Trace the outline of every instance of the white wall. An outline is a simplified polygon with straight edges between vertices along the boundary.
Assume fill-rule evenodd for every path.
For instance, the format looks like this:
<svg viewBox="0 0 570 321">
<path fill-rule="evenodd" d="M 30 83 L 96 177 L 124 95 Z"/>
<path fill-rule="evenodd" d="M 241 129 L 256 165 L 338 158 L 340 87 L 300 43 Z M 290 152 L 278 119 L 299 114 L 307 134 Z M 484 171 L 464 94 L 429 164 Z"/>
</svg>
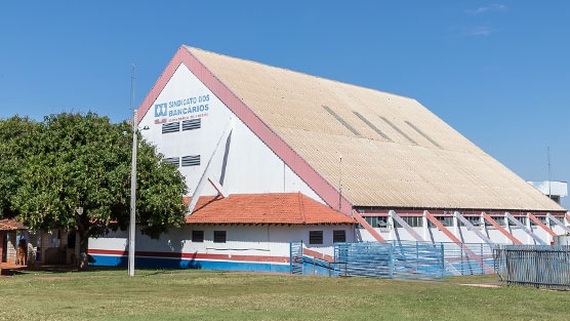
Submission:
<svg viewBox="0 0 570 321">
<path fill-rule="evenodd" d="M 531 185 L 541 192 L 542 194 L 547 195 L 552 195 L 557 196 L 564 197 L 568 195 L 568 191 L 567 182 L 561 181 L 550 181 L 526 181 Z"/>
<path fill-rule="evenodd" d="M 136 251 L 175 253 L 194 253 L 244 255 L 280 256 L 288 257 L 290 253 L 290 241 L 302 241 L 308 247 L 325 254 L 334 255 L 332 238 L 333 230 L 346 230 L 347 242 L 354 242 L 354 232 L 351 226 L 310 225 L 288 226 L 267 225 L 263 226 L 242 226 L 222 225 L 218 226 L 206 225 L 189 225 L 179 228 L 171 229 L 168 234 L 163 234 L 159 239 L 154 240 L 138 232 L 136 238 Z M 126 250 L 128 245 L 127 239 L 129 234 L 125 231 L 117 231 L 100 238 L 90 238 L 88 248 L 121 251 Z M 309 245 L 309 232 L 313 230 L 323 230 L 323 245 Z M 214 230 L 226 231 L 226 243 L 213 243 Z M 191 241 L 192 230 L 204 230 L 204 242 L 195 243 Z"/>
<path fill-rule="evenodd" d="M 150 142 L 157 146 L 158 151 L 168 157 L 178 157 L 190 155 L 201 155 L 201 166 L 179 167 L 180 172 L 185 176 L 190 196 L 194 191 L 210 158 L 212 158 L 211 169 L 207 176 L 219 181 L 222 172 L 226 141 L 222 141 L 214 157 L 212 156 L 221 137 L 226 129 L 233 127 L 223 187 L 229 194 L 239 194 L 285 192 L 300 192 L 322 203 L 322 199 L 280 159 L 239 119 L 182 64 L 176 71 L 149 111 L 140 122 L 139 128 L 150 128 L 142 131 L 142 135 Z M 162 121 L 173 122 L 197 117 L 201 118 L 202 124 L 200 129 L 162 134 Z M 176 116 L 156 117 L 155 108 L 161 104 L 166 104 L 168 112 L 196 106 L 204 106 L 202 112 L 191 112 Z M 207 183 L 201 195 L 216 195 L 216 190 Z M 181 107 L 170 106 L 182 101 Z M 185 104 L 195 98 L 197 102 Z"/>
</svg>

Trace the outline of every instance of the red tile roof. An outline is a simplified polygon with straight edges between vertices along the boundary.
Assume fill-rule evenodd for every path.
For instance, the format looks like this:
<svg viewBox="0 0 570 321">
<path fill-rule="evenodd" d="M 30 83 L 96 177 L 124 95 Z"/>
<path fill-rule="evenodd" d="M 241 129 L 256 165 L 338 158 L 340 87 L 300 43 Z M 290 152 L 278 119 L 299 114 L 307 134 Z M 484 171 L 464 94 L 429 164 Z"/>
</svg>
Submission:
<svg viewBox="0 0 570 321">
<path fill-rule="evenodd" d="M 0 219 L 0 231 L 8 231 L 23 230 L 27 230 L 27 226 L 26 228 L 21 222 L 18 222 L 12 219 Z"/>
<path fill-rule="evenodd" d="M 270 194 L 234 194 L 225 198 L 221 196 L 211 197 L 200 197 L 192 214 L 186 217 L 186 223 L 203 224 L 289 224 L 294 225 L 317 224 L 356 224 L 355 220 L 312 199 L 300 193 L 272 193 Z"/>
</svg>

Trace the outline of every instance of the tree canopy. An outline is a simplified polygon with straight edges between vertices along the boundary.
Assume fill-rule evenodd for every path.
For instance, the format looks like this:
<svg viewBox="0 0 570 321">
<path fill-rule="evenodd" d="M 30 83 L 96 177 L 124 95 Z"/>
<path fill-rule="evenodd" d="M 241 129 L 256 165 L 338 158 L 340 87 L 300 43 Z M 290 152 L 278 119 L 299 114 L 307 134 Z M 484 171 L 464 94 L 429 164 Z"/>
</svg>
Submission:
<svg viewBox="0 0 570 321">
<path fill-rule="evenodd" d="M 132 126 L 126 122 L 114 124 L 107 118 L 90 112 L 86 114 L 64 113 L 45 117 L 41 123 L 17 116 L 0 121 L 0 216 L 16 218 L 34 230 L 46 230 L 56 228 L 75 230 L 80 234 L 80 250 L 87 252 L 87 238 L 102 235 L 112 229 L 118 228 L 125 229 L 129 224 L 132 135 Z M 167 231 L 169 227 L 177 226 L 183 222 L 185 210 L 183 199 L 186 189 L 184 178 L 174 166 L 163 161 L 163 156 L 157 153 L 154 147 L 143 140 L 139 140 L 137 160 L 137 200 L 136 217 L 142 232 L 154 238 Z M 78 208 L 84 209 L 80 216 Z"/>
</svg>

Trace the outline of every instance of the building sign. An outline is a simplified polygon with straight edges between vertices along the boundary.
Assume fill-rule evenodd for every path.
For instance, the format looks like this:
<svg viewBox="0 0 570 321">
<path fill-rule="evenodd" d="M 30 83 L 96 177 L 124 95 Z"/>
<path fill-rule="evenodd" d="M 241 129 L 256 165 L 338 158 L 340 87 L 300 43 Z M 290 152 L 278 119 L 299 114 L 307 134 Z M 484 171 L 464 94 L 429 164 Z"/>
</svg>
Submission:
<svg viewBox="0 0 570 321">
<path fill-rule="evenodd" d="M 190 97 L 182 99 L 174 100 L 162 103 L 158 103 L 154 105 L 155 124 L 204 117 L 208 116 L 210 95 L 208 94 Z"/>
</svg>

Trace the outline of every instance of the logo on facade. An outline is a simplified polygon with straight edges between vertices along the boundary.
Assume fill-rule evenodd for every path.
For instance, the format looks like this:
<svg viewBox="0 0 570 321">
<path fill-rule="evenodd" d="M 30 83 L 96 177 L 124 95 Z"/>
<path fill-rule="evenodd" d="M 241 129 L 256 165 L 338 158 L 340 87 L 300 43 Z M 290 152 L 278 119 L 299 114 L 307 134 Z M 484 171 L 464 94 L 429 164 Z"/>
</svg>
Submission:
<svg viewBox="0 0 570 321">
<path fill-rule="evenodd" d="M 154 104 L 154 110 L 155 124 L 165 123 L 204 117 L 208 116 L 210 98 L 210 94 L 187 97 L 182 99 L 172 100 L 162 103 Z"/>
<path fill-rule="evenodd" d="M 161 104 L 157 104 L 154 106 L 155 110 L 155 117 L 166 117 L 168 114 L 167 107 L 167 103 L 163 103 Z"/>
</svg>

